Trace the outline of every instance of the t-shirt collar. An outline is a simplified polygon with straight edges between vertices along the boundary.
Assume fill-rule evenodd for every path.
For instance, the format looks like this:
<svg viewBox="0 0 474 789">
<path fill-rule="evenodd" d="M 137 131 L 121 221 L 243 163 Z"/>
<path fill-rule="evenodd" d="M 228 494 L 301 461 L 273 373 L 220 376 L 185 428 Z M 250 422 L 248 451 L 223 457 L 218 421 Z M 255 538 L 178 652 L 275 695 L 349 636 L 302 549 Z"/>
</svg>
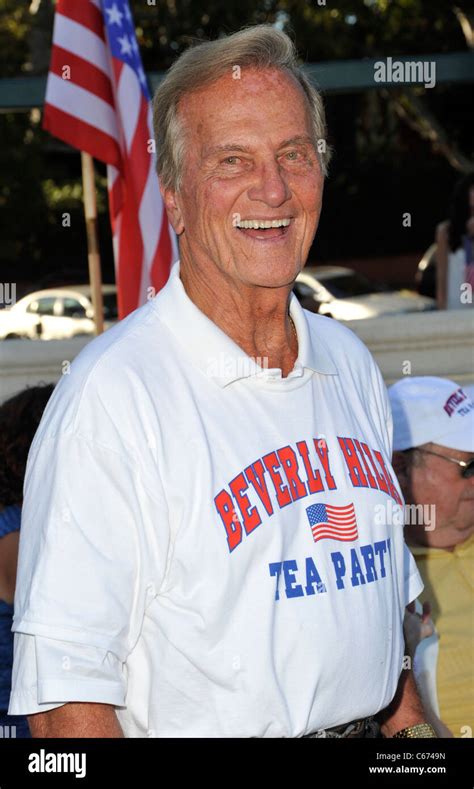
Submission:
<svg viewBox="0 0 474 789">
<path fill-rule="evenodd" d="M 261 378 L 272 377 L 281 372 L 276 369 L 265 368 L 264 361 L 250 357 L 224 332 L 199 309 L 188 296 L 179 275 L 180 261 L 173 263 L 168 281 L 153 300 L 160 319 L 168 328 L 191 357 L 195 365 L 218 385 L 224 387 L 238 380 L 252 376 Z M 306 369 L 326 375 L 338 375 L 338 370 L 329 351 L 322 340 L 314 338 L 311 334 L 306 315 L 293 292 L 290 297 L 289 311 L 297 332 L 299 353 L 293 369 L 288 378 L 300 377 Z"/>
</svg>

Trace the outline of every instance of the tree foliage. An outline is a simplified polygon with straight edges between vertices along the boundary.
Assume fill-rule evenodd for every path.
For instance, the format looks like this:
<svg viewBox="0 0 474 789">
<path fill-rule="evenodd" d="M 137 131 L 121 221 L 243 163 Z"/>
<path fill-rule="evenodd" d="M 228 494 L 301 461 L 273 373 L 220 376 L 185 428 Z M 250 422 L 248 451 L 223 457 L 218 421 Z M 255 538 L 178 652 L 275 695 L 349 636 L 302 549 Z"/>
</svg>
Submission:
<svg viewBox="0 0 474 789">
<path fill-rule="evenodd" d="M 469 116 L 470 86 L 439 86 L 430 91 L 425 89 L 385 90 L 326 96 L 330 141 L 336 152 L 326 190 L 324 211 L 315 249 L 316 256 L 325 259 L 423 250 L 430 242 L 434 223 L 444 216 L 449 192 L 462 166 L 468 167 L 474 158 Z M 222 36 L 246 26 L 264 22 L 274 24 L 290 33 L 304 62 L 313 62 L 461 51 L 468 47 L 469 15 L 465 0 L 455 5 L 445 0 L 337 0 L 243 0 L 131 0 L 145 70 L 166 69 L 192 41 Z M 0 263 L 13 265 L 16 276 L 42 283 L 62 277 L 86 277 L 87 267 L 81 196 L 79 156 L 42 131 L 39 111 L 0 114 L 0 195 L 2 244 L 0 248 Z M 47 73 L 54 7 L 53 0 L 0 0 L 0 77 Z M 106 277 L 114 274 L 107 213 L 104 168 L 99 166 L 98 186 L 101 209 L 101 241 Z M 412 210 L 416 221 L 410 230 L 401 231 L 400 213 Z M 66 233 L 61 221 L 65 211 L 71 214 L 71 224 Z"/>
</svg>

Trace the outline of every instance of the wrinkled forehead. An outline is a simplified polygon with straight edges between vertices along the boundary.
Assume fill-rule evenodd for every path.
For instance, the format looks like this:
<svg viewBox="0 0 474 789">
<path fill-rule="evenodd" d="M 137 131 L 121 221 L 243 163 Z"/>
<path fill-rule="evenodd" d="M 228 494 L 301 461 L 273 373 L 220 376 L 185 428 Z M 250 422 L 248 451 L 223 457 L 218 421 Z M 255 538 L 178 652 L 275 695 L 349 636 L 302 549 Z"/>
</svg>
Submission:
<svg viewBox="0 0 474 789">
<path fill-rule="evenodd" d="M 291 137 L 303 134 L 311 134 L 311 122 L 309 101 L 302 87 L 293 75 L 282 70 L 270 69 L 243 68 L 238 71 L 229 71 L 214 82 L 185 95 L 179 103 L 178 114 L 187 139 L 192 141 L 200 150 L 231 135 L 234 140 L 240 135 L 244 143 L 247 138 L 259 139 L 273 133 L 279 137 Z"/>
</svg>

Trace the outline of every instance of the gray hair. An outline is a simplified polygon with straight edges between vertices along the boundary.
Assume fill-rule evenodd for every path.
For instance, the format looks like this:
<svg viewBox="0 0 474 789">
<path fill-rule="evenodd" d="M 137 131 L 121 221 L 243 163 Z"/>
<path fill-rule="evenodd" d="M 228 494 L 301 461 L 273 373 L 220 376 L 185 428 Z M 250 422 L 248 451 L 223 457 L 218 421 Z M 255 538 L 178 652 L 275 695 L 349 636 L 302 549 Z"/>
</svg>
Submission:
<svg viewBox="0 0 474 789">
<path fill-rule="evenodd" d="M 182 167 L 185 142 L 182 126 L 178 113 L 179 101 L 187 94 L 217 81 L 220 77 L 238 67 L 272 68 L 281 70 L 293 76 L 302 88 L 308 101 L 311 119 L 313 142 L 317 150 L 323 174 L 327 176 L 327 169 L 331 156 L 331 149 L 326 143 L 326 119 L 321 95 L 298 65 L 296 49 L 288 35 L 266 24 L 247 28 L 231 35 L 211 41 L 197 43 L 185 51 L 170 68 L 165 78 L 158 87 L 153 100 L 153 126 L 157 149 L 157 171 L 162 186 L 178 191 L 182 181 Z M 320 152 L 318 146 L 318 141 L 325 141 Z"/>
</svg>

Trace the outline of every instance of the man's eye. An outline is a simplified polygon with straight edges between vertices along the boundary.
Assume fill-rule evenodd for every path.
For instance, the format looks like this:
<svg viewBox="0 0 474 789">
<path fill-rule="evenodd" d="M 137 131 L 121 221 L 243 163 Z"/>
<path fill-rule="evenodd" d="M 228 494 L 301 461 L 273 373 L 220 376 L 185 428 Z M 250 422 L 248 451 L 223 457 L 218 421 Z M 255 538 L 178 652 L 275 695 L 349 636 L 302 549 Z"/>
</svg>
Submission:
<svg viewBox="0 0 474 789">
<path fill-rule="evenodd" d="M 290 151 L 285 154 L 285 157 L 290 160 L 293 161 L 297 160 L 299 153 L 298 151 Z"/>
<path fill-rule="evenodd" d="M 234 156 L 231 156 L 227 157 L 223 160 L 225 164 L 228 164 L 233 165 L 239 163 L 240 160 L 239 157 Z"/>
</svg>

